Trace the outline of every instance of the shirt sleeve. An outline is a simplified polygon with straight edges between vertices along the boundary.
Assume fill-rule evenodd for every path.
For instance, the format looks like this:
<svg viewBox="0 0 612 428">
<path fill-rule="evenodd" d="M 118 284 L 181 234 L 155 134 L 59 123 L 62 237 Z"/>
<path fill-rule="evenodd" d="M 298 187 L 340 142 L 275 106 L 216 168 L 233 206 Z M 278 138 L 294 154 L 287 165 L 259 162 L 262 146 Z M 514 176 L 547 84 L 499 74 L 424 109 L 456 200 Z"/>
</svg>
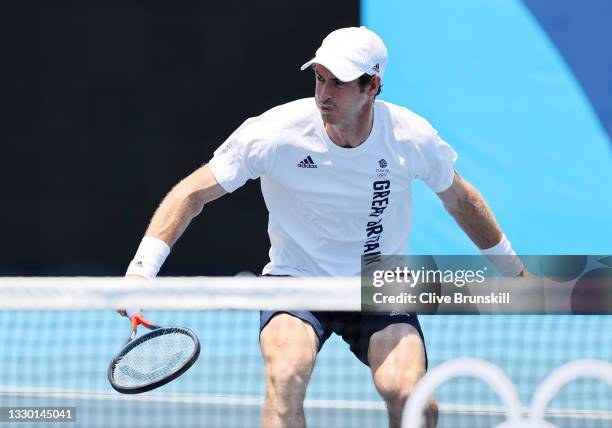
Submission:
<svg viewBox="0 0 612 428">
<path fill-rule="evenodd" d="M 247 180 L 258 178 L 270 169 L 274 154 L 274 143 L 265 137 L 271 133 L 265 131 L 265 125 L 260 117 L 248 119 L 214 152 L 213 158 L 209 162 L 210 168 L 218 183 L 228 192 L 232 192 L 245 184 Z"/>
<path fill-rule="evenodd" d="M 415 178 L 421 179 L 433 191 L 438 193 L 448 189 L 452 185 L 454 177 L 454 165 L 457 159 L 457 154 L 450 145 L 440 138 L 437 132 L 427 121 L 424 120 L 416 142 L 415 147 L 416 152 L 413 158 L 413 170 L 415 173 Z"/>
</svg>

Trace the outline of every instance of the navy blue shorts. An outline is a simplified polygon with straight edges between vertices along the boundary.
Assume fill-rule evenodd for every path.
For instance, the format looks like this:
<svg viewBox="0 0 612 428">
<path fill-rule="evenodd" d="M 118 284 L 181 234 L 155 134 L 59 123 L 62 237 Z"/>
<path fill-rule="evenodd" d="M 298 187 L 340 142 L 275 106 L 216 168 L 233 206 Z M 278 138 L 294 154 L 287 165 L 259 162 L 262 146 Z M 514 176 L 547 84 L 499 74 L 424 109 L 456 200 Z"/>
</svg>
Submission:
<svg viewBox="0 0 612 428">
<path fill-rule="evenodd" d="M 425 344 L 424 337 L 416 314 L 367 314 L 359 312 L 320 312 L 298 311 L 260 311 L 260 333 L 270 320 L 277 314 L 286 313 L 294 316 L 310 324 L 319 338 L 319 351 L 332 332 L 341 336 L 349 345 L 351 350 L 360 361 L 369 367 L 368 356 L 367 358 L 370 338 L 374 333 L 383 329 L 390 324 L 405 323 L 411 325 L 416 329 Z M 427 369 L 427 354 L 425 350 L 425 363 Z"/>
</svg>

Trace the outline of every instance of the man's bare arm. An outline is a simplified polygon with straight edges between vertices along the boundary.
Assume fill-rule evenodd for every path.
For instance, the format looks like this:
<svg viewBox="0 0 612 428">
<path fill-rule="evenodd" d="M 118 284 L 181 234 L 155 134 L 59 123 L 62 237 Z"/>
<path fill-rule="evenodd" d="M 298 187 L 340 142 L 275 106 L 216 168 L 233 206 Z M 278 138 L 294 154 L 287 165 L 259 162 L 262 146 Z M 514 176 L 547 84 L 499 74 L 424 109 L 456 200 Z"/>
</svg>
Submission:
<svg viewBox="0 0 612 428">
<path fill-rule="evenodd" d="M 205 204 L 222 196 L 227 193 L 217 182 L 207 163 L 179 182 L 165 197 L 155 212 L 146 231 L 145 235 L 162 240 L 170 247 L 174 245 L 194 218 L 200 214 Z"/>
<path fill-rule="evenodd" d="M 453 183 L 450 188 L 437 194 L 442 201 L 446 209 L 458 223 L 462 229 L 482 251 L 501 244 L 502 238 L 508 246 L 506 250 L 512 252 L 509 241 L 505 240 L 504 236 L 490 209 L 477 189 L 463 179 L 455 171 Z M 515 273 L 518 266 L 519 276 L 529 276 L 515 254 L 504 260 L 505 264 L 511 266 Z"/>
<path fill-rule="evenodd" d="M 463 179 L 455 172 L 453 183 L 450 188 L 437 194 L 442 201 L 446 210 L 451 214 L 463 230 L 480 249 L 490 248 L 499 243 L 502 238 L 502 232 L 486 202 L 476 188 Z"/>
<path fill-rule="evenodd" d="M 137 252 L 136 259 L 138 268 L 134 268 L 134 261 L 129 265 L 126 280 L 140 280 L 155 276 L 171 247 L 175 244 L 191 222 L 202 210 L 205 204 L 224 195 L 226 191 L 219 185 L 207 164 L 198 169 L 175 185 L 171 191 L 167 194 L 155 212 L 146 231 L 145 236 Z M 129 317 L 141 313 L 140 307 L 135 304 L 130 307 L 117 309 L 118 314 Z M 155 238 L 153 244 L 144 241 L 151 238 Z"/>
</svg>

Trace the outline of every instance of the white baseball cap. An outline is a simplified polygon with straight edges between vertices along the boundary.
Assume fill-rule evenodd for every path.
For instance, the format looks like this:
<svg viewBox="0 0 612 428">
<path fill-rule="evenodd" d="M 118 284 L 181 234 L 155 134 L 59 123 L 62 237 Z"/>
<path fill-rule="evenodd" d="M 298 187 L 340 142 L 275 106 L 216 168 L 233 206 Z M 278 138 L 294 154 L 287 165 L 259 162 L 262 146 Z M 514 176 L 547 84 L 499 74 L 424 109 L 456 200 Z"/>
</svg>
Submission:
<svg viewBox="0 0 612 428">
<path fill-rule="evenodd" d="M 323 41 L 316 53 L 314 58 L 302 65 L 301 70 L 308 68 L 313 64 L 319 64 L 324 66 L 340 80 L 346 82 L 354 80 L 364 74 L 372 75 L 379 74 L 382 79 L 387 63 L 387 50 L 382 40 L 377 34 L 363 26 L 338 29 L 330 33 Z"/>
</svg>

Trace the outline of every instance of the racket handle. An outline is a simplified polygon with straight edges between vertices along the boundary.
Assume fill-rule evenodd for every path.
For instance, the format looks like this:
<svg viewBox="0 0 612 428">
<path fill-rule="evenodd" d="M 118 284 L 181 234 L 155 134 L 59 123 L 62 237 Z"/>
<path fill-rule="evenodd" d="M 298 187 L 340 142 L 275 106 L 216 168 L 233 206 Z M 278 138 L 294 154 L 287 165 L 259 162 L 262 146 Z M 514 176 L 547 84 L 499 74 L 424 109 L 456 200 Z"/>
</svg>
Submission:
<svg viewBox="0 0 612 428">
<path fill-rule="evenodd" d="M 136 333 L 138 333 L 138 326 L 142 324 L 143 325 L 150 330 L 156 330 L 161 327 L 157 325 L 152 324 L 148 321 L 142 317 L 142 314 L 136 314 L 130 318 L 130 324 L 132 324 L 132 332 L 131 330 L 126 343 L 129 343 L 136 338 Z"/>
<path fill-rule="evenodd" d="M 147 328 L 152 330 L 160 327 L 158 327 L 152 324 L 148 321 L 142 317 L 142 314 L 136 314 L 130 318 L 131 323 L 134 331 L 137 331 L 138 325 L 142 325 Z"/>
<path fill-rule="evenodd" d="M 130 321 L 132 328 L 127 340 L 126 343 L 128 343 L 135 339 L 137 333 L 138 325 L 142 325 L 147 328 L 151 330 L 159 329 L 160 327 L 152 324 L 148 321 L 142 317 L 142 314 L 136 314 L 130 318 Z"/>
</svg>

